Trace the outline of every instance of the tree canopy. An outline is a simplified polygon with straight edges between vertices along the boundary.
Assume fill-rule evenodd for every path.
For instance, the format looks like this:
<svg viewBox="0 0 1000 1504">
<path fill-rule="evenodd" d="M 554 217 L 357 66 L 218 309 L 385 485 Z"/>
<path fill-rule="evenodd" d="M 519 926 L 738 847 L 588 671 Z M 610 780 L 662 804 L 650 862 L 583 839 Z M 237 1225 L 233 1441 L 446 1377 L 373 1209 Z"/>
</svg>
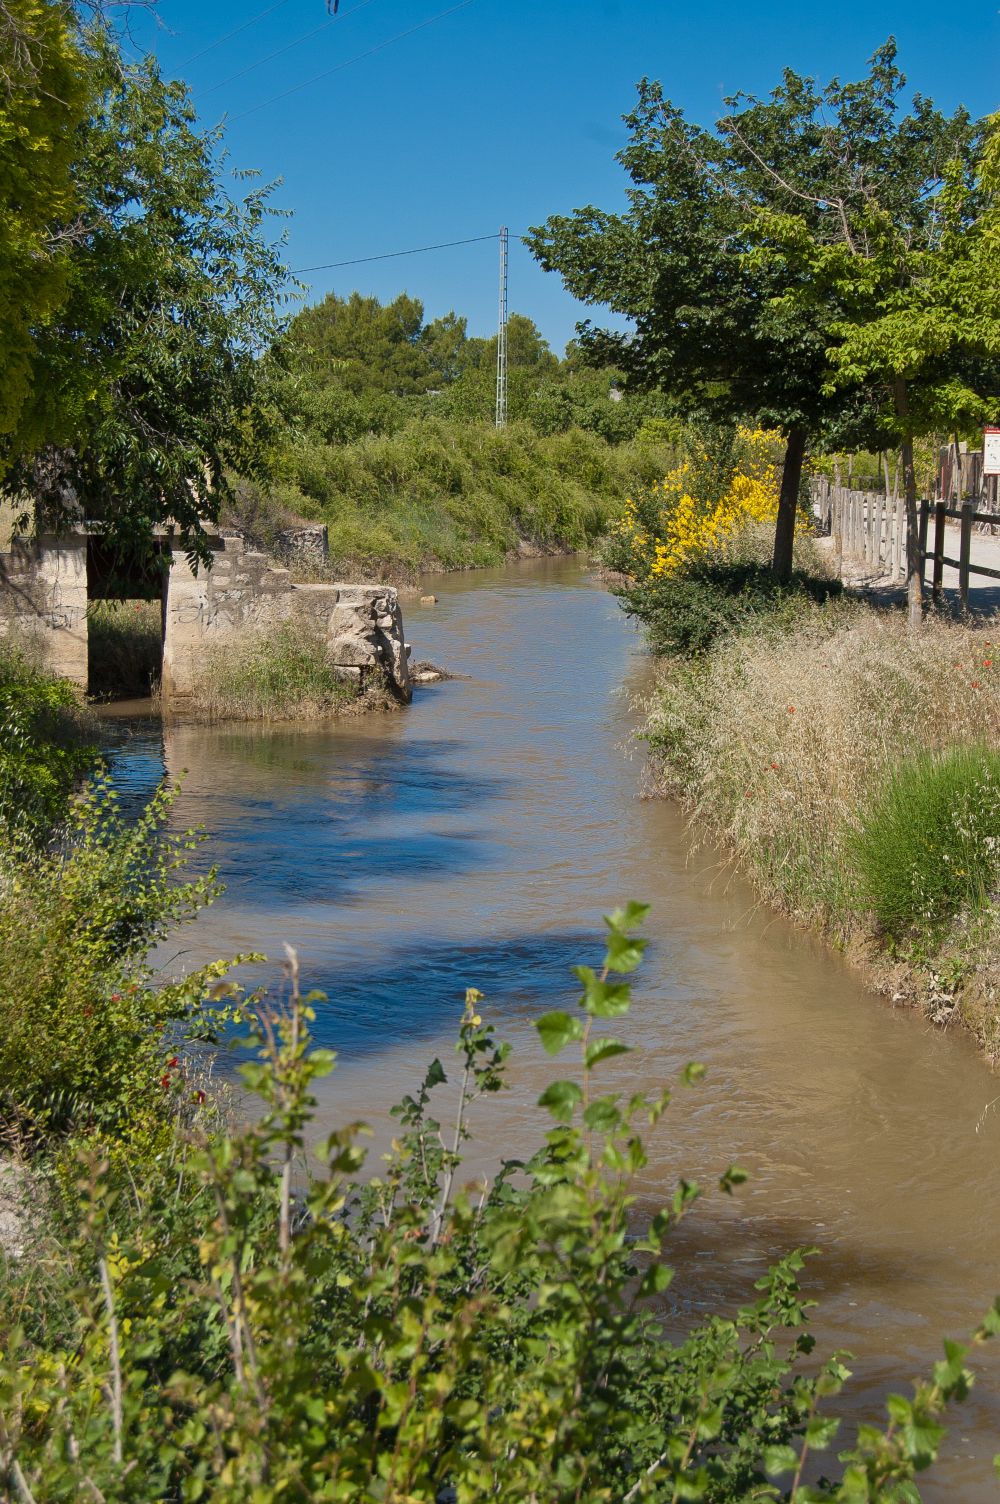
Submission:
<svg viewBox="0 0 1000 1504">
<path fill-rule="evenodd" d="M 0 8 L 0 476 L 7 458 L 29 441 L 22 431 L 23 411 L 33 383 L 36 330 L 51 317 L 64 298 L 67 282 L 67 241 L 78 205 L 73 175 L 74 133 L 83 119 L 87 94 L 83 63 L 63 7 L 38 0 L 7 0 Z M 62 234 L 52 236 L 52 225 L 61 225 Z"/>
<path fill-rule="evenodd" d="M 279 305 L 285 280 L 279 250 L 266 233 L 267 189 L 251 179 L 238 198 L 226 191 L 220 136 L 200 131 L 184 84 L 164 81 L 152 59 L 127 67 L 111 33 L 99 21 L 76 33 L 74 86 L 86 92 L 86 108 L 68 149 L 68 188 L 46 208 L 37 233 L 59 264 L 61 281 L 44 314 L 28 310 L 30 342 L 17 426 L 0 447 L 8 488 L 34 501 L 37 517 L 57 526 L 76 505 L 100 524 L 118 554 L 148 552 L 153 527 L 170 519 L 189 549 L 204 552 L 202 524 L 216 516 L 229 465 L 252 471 L 260 452 L 265 406 L 260 397 L 261 356 L 281 326 Z M 38 50 L 43 64 L 67 39 L 51 22 Z M 48 4 L 45 11 L 64 17 L 65 7 Z"/>
<path fill-rule="evenodd" d="M 543 267 L 560 272 L 573 294 L 628 316 L 634 328 L 625 336 L 584 326 L 580 338 L 594 350 L 606 350 L 639 382 L 668 392 L 689 412 L 754 421 L 783 431 L 788 442 L 774 557 L 777 573 L 789 573 L 796 502 L 806 444 L 820 440 L 872 441 L 884 419 L 882 400 L 863 372 L 843 365 L 840 380 L 831 381 L 831 354 L 852 314 L 828 279 L 820 286 L 804 258 L 772 254 L 776 227 L 794 222 L 801 247 L 838 244 L 854 218 L 868 214 L 875 200 L 900 238 L 917 247 L 935 233 L 935 203 L 953 160 L 970 160 L 977 130 L 963 109 L 947 117 L 919 96 L 901 113 L 905 79 L 896 66 L 892 40 L 874 55 L 866 78 L 849 84 L 834 79 L 823 88 L 788 69 L 767 99 L 736 94 L 710 130 L 691 124 L 655 83 L 643 80 L 635 110 L 626 118 L 631 139 L 618 157 L 631 179 L 628 210 L 616 215 L 591 207 L 551 218 L 528 238 Z"/>
</svg>

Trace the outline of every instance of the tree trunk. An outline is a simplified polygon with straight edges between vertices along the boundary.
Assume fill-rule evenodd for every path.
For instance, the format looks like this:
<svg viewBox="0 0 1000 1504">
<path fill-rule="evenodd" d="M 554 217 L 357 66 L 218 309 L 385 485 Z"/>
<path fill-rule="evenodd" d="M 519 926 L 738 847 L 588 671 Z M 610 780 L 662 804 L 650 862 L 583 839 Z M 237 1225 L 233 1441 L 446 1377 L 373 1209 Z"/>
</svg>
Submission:
<svg viewBox="0 0 1000 1504">
<path fill-rule="evenodd" d="M 919 627 L 923 619 L 922 592 L 922 562 L 919 555 L 919 526 L 916 479 L 913 456 L 913 437 L 909 419 L 908 395 L 905 378 L 899 376 L 894 383 L 894 396 L 896 416 L 900 421 L 901 445 L 906 522 L 907 591 L 909 625 L 912 629 Z"/>
<path fill-rule="evenodd" d="M 779 498 L 772 563 L 772 571 L 779 581 L 787 582 L 792 574 L 794 534 L 807 433 L 801 429 L 793 429 L 788 433 Z"/>
</svg>

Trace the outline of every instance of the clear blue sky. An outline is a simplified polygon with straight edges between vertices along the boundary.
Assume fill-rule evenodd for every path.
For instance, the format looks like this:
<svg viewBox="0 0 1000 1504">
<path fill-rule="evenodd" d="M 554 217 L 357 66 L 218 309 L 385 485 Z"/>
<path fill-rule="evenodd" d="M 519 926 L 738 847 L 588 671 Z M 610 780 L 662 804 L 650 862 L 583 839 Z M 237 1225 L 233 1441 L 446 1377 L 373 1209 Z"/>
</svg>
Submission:
<svg viewBox="0 0 1000 1504">
<path fill-rule="evenodd" d="M 700 123 L 711 123 L 724 95 L 738 90 L 766 93 L 785 65 L 819 76 L 858 77 L 875 46 L 895 33 L 909 83 L 947 109 L 961 102 L 978 115 L 1000 107 L 1000 16 L 994 3 L 857 0 L 830 6 L 785 0 L 753 5 L 707 0 L 681 5 L 658 0 L 473 0 L 439 19 L 457 0 L 341 0 L 339 17 L 329 22 L 323 0 L 282 0 L 266 15 L 209 51 L 204 48 L 268 7 L 266 0 L 159 0 L 155 21 L 139 13 L 132 21 L 133 43 L 156 51 L 166 73 L 187 79 L 205 124 L 225 118 L 232 164 L 283 180 L 275 201 L 288 210 L 288 264 L 297 268 L 493 232 L 504 222 L 515 232 L 586 203 L 612 209 L 623 203 L 624 174 L 612 158 L 626 138 L 621 119 L 643 74 L 662 80 L 666 94 Z M 468 316 L 470 333 L 491 333 L 496 319 L 496 244 L 489 242 L 393 261 L 308 274 L 309 300 L 357 289 L 387 299 L 403 289 L 423 299 L 429 318 L 453 309 Z M 522 247 L 512 241 L 509 306 L 532 316 L 559 353 L 582 313 L 555 276 L 543 274 Z"/>
</svg>

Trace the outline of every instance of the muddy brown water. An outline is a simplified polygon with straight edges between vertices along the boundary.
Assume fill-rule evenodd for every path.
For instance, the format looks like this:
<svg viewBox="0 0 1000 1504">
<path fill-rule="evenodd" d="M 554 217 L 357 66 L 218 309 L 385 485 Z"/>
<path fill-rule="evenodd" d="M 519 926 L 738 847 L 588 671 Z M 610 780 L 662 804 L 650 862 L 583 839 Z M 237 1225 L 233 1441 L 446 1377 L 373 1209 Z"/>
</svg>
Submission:
<svg viewBox="0 0 1000 1504">
<path fill-rule="evenodd" d="M 339 1052 L 340 1066 L 323 1090 L 323 1121 L 363 1118 L 373 1125 L 375 1149 L 390 1133 L 388 1110 L 436 1053 L 447 1063 L 466 986 L 479 986 L 500 1029 L 516 1044 L 511 1090 L 482 1123 L 481 1169 L 500 1151 L 524 1152 L 545 1128 L 533 1103 L 552 1070 L 532 1038 L 531 1017 L 574 998 L 569 965 L 600 956 L 600 915 L 628 896 L 651 902 L 648 959 L 638 976 L 621 1079 L 652 1089 L 693 1059 L 708 1067 L 704 1084 L 679 1093 L 654 1136 L 641 1190 L 644 1204 L 664 1199 L 681 1173 L 711 1184 L 732 1160 L 747 1166 L 752 1179 L 732 1200 L 709 1192 L 678 1240 L 675 1322 L 694 1311 L 742 1304 L 770 1259 L 799 1244 L 821 1249 L 805 1276 L 820 1344 L 851 1349 L 854 1376 L 840 1408 L 851 1418 L 876 1417 L 885 1392 L 929 1371 L 943 1336 L 968 1333 L 1000 1287 L 1000 1088 L 968 1043 L 872 996 L 839 958 L 764 911 L 709 853 L 691 853 L 681 816 L 669 803 L 640 799 L 642 755 L 631 698 L 650 682 L 641 641 L 613 600 L 579 562 L 537 560 L 502 571 L 433 578 L 437 607 L 406 603 L 407 634 L 418 657 L 469 676 L 420 689 L 408 712 L 301 728 L 162 728 L 152 722 L 120 722 L 114 762 L 126 797 L 141 798 L 163 771 L 186 774 L 176 820 L 206 825 L 227 894 L 160 955 L 170 974 L 216 956 L 257 949 L 280 959 L 285 941 L 297 947 L 306 981 L 324 991 L 315 1032 Z M 972 1399 L 953 1413 L 946 1459 L 922 1485 L 927 1500 L 997 1498 L 990 1460 L 1000 1448 L 1000 1352 L 984 1351 Z"/>
</svg>

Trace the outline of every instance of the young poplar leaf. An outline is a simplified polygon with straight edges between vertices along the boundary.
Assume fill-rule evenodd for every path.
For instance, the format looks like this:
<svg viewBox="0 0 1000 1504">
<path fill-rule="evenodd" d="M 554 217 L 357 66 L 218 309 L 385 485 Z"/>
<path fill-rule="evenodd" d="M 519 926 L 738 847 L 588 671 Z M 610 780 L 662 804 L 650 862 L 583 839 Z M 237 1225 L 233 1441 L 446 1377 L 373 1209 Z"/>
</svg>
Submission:
<svg viewBox="0 0 1000 1504">
<path fill-rule="evenodd" d="M 731 1165 L 721 1177 L 719 1183 L 720 1189 L 725 1193 L 731 1195 L 734 1187 L 745 1183 L 748 1178 L 748 1172 L 736 1165 Z"/>
<path fill-rule="evenodd" d="M 567 1080 L 551 1082 L 539 1099 L 539 1105 L 545 1107 L 556 1120 L 570 1121 L 577 1104 L 582 1098 L 581 1087 L 575 1082 Z"/>
<path fill-rule="evenodd" d="M 778 1445 L 765 1448 L 763 1460 L 766 1473 L 771 1476 L 775 1476 L 789 1472 L 793 1473 L 797 1470 L 799 1460 L 798 1455 L 792 1447 L 785 1445 Z"/>
<path fill-rule="evenodd" d="M 627 1053 L 631 1053 L 631 1048 L 620 1041 L 612 1038 L 606 1038 L 593 1041 L 586 1046 L 584 1063 L 588 1070 L 603 1061 Z"/>
<path fill-rule="evenodd" d="M 608 969 L 617 973 L 627 973 L 636 969 L 641 961 L 647 942 L 613 930 L 608 941 L 605 963 Z"/>
<path fill-rule="evenodd" d="M 615 1097 L 605 1096 L 592 1102 L 584 1112 L 584 1122 L 587 1128 L 597 1132 L 610 1133 L 617 1129 L 621 1121 L 621 1116 Z"/>
<path fill-rule="evenodd" d="M 706 1067 L 702 1064 L 698 1062 L 689 1062 L 683 1069 L 681 1073 L 681 1080 L 684 1085 L 689 1086 L 701 1081 L 705 1077 L 706 1071 Z"/>
<path fill-rule="evenodd" d="M 581 1003 L 586 1012 L 596 1017 L 607 1018 L 621 1016 L 629 1011 L 631 997 L 629 984 L 605 982 L 594 979 L 586 987 Z"/>
<path fill-rule="evenodd" d="M 629 930 L 636 927 L 644 921 L 650 911 L 650 905 L 634 901 L 628 901 L 623 908 L 615 909 L 610 916 L 605 916 L 605 922 L 611 929 Z"/>
<path fill-rule="evenodd" d="M 555 1055 L 571 1041 L 580 1039 L 582 1032 L 582 1025 L 579 1019 L 570 1015 L 564 1011 L 558 1010 L 545 1014 L 535 1023 L 543 1045 L 547 1053 Z"/>
</svg>

